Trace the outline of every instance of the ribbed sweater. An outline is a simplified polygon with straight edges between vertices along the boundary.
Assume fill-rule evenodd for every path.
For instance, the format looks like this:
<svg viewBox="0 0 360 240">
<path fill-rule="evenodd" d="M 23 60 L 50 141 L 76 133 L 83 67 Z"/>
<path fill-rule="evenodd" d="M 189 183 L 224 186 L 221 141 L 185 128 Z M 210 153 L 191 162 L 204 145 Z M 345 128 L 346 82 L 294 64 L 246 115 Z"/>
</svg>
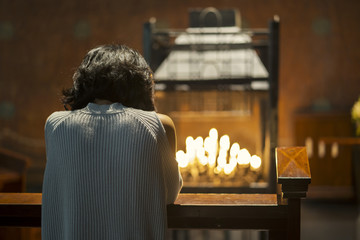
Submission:
<svg viewBox="0 0 360 240">
<path fill-rule="evenodd" d="M 79 240 L 150 239 L 159 240 L 164 239 L 167 227 L 166 214 L 166 204 L 174 202 L 182 185 L 182 180 L 178 170 L 178 166 L 170 147 L 163 127 L 155 112 L 144 111 L 125 107 L 118 103 L 107 105 L 100 105 L 89 103 L 87 107 L 79 110 L 54 112 L 47 120 L 45 126 L 45 134 L 47 161 L 43 182 L 42 217 L 42 240 Z"/>
</svg>

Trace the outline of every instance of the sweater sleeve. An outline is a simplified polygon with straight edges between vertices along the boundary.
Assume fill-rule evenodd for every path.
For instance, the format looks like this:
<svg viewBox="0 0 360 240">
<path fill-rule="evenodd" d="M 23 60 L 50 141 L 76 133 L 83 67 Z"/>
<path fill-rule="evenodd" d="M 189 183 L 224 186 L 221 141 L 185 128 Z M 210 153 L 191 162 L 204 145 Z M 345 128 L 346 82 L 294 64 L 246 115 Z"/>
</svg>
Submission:
<svg viewBox="0 0 360 240">
<path fill-rule="evenodd" d="M 53 149 L 50 146 L 51 143 L 50 138 L 52 135 L 54 131 L 61 122 L 69 116 L 70 116 L 71 112 L 69 111 L 58 111 L 53 113 L 46 119 L 44 130 L 45 136 L 45 140 L 46 146 L 47 156 L 49 155 L 48 153 L 49 149 Z"/>
<path fill-rule="evenodd" d="M 163 168 L 165 184 L 166 192 L 166 203 L 169 204 L 174 203 L 182 187 L 182 178 L 179 169 L 178 164 L 175 158 L 175 154 L 174 149 L 170 146 L 169 141 L 174 143 L 175 139 L 168 139 L 164 128 L 162 124 L 159 119 L 159 123 L 161 127 L 160 130 L 159 142 L 162 159 Z M 170 134 L 170 136 L 175 138 L 175 134 Z M 175 129 L 172 130 L 175 132 Z"/>
</svg>

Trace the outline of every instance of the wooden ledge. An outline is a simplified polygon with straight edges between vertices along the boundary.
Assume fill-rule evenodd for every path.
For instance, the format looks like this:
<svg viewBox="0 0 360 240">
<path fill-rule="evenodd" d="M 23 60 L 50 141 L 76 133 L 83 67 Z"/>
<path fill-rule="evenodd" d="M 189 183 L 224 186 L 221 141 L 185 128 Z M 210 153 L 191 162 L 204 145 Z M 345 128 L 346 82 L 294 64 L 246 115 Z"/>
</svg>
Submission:
<svg viewBox="0 0 360 240">
<path fill-rule="evenodd" d="M 277 229 L 277 230 L 285 228 L 288 217 L 288 205 L 278 205 L 276 194 L 180 194 L 174 204 L 170 204 L 167 208 L 168 224 L 168 228 L 181 229 Z"/>
<path fill-rule="evenodd" d="M 197 206 L 201 205 L 206 206 L 255 206 L 264 206 L 277 205 L 277 201 L 276 194 L 189 194 L 181 193 L 178 197 L 173 205 L 192 206 Z M 16 206 L 27 205 L 37 205 L 41 206 L 42 200 L 42 193 L 0 193 L 0 207 L 12 205 L 18 205 Z"/>
<path fill-rule="evenodd" d="M 180 194 L 174 204 L 174 205 L 191 206 L 277 206 L 277 198 L 276 194 Z"/>
<path fill-rule="evenodd" d="M 167 208 L 169 228 L 204 228 L 227 229 L 280 229 L 286 226 L 287 216 L 287 206 L 277 204 L 277 198 L 276 194 L 180 194 L 174 204 L 170 204 Z M 41 193 L 0 193 L 0 226 L 37 227 L 41 227 Z"/>
<path fill-rule="evenodd" d="M 0 193 L 0 226 L 5 226 L 28 227 L 41 227 L 41 202 L 42 194 L 38 193 Z"/>
<path fill-rule="evenodd" d="M 0 193 L 0 205 L 1 207 L 5 205 L 40 205 L 41 207 L 42 199 L 42 194 L 40 193 Z"/>
</svg>

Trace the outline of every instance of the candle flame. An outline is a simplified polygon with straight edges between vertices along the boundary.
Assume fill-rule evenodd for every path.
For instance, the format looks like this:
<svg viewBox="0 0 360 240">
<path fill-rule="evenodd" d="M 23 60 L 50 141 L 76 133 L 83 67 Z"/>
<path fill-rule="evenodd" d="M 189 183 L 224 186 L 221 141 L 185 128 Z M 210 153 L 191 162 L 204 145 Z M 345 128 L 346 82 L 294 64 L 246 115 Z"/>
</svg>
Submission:
<svg viewBox="0 0 360 240">
<path fill-rule="evenodd" d="M 230 139 L 228 135 L 223 135 L 220 139 L 219 145 L 220 143 L 220 149 L 225 149 L 227 151 L 229 149 L 230 145 Z"/>
<path fill-rule="evenodd" d="M 230 175 L 235 172 L 238 166 L 244 168 L 249 167 L 256 172 L 261 167 L 262 161 L 260 157 L 256 155 L 251 155 L 246 148 L 240 148 L 240 144 L 236 142 L 231 145 L 230 138 L 229 136 L 225 134 L 218 140 L 218 131 L 213 127 L 209 132 L 209 136 L 205 137 L 205 139 L 199 136 L 195 139 L 191 136 L 186 137 L 186 154 L 183 150 L 179 150 L 176 154 L 176 159 L 180 168 L 185 169 L 192 174 L 197 166 L 201 168 L 203 172 L 206 166 L 208 170 L 216 174 L 221 174 Z"/>
<path fill-rule="evenodd" d="M 249 151 L 245 148 L 244 148 L 240 150 L 239 151 L 237 160 L 239 165 L 248 165 L 250 162 L 251 155 L 250 155 Z"/>
<path fill-rule="evenodd" d="M 213 139 L 217 140 L 218 138 L 218 132 L 216 128 L 211 128 L 209 132 L 209 136 L 212 140 Z"/>
<path fill-rule="evenodd" d="M 240 146 L 239 144 L 235 142 L 235 144 L 234 142 L 230 149 L 230 156 L 232 157 L 236 157 L 238 154 L 240 150 Z"/>
<path fill-rule="evenodd" d="M 179 167 L 184 168 L 186 168 L 188 165 L 189 161 L 187 156 L 184 151 L 180 150 L 176 153 L 176 159 L 178 163 Z"/>
<path fill-rule="evenodd" d="M 261 165 L 261 158 L 259 156 L 255 155 L 253 155 L 250 160 L 250 164 L 251 168 L 255 169 L 255 170 L 259 169 L 259 168 Z"/>
</svg>

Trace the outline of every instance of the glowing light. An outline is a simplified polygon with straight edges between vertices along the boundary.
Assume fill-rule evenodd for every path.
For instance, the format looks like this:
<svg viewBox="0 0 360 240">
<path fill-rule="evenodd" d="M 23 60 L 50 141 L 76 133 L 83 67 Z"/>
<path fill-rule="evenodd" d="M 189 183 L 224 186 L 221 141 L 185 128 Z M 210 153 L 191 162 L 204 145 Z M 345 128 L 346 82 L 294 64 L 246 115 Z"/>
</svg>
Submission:
<svg viewBox="0 0 360 240">
<path fill-rule="evenodd" d="M 198 149 L 199 149 L 203 147 L 203 145 L 204 141 L 202 137 L 198 137 L 194 140 L 195 148 Z"/>
<path fill-rule="evenodd" d="M 229 135 L 224 135 L 219 138 L 218 131 L 214 128 L 209 130 L 209 135 L 205 139 L 199 136 L 194 139 L 192 136 L 188 136 L 185 141 L 186 143 L 186 152 L 179 150 L 176 154 L 176 159 L 182 172 L 184 171 L 191 176 L 194 181 L 199 178 L 203 178 L 206 173 L 209 177 L 213 178 L 215 173 L 219 179 L 227 176 L 236 177 L 237 165 L 239 165 L 243 168 L 249 168 L 254 171 L 258 171 L 261 166 L 261 158 L 256 155 L 251 155 L 246 148 L 240 149 L 240 145 L 236 142 L 231 145 L 230 139 Z"/>
<path fill-rule="evenodd" d="M 255 155 L 254 154 L 251 158 L 250 163 L 251 168 L 255 169 L 255 170 L 259 168 L 261 165 L 261 158 L 259 156 Z"/>
<path fill-rule="evenodd" d="M 230 147 L 230 139 L 228 135 L 223 135 L 220 139 L 220 140 L 219 144 L 221 149 L 223 149 L 228 150 Z"/>
<path fill-rule="evenodd" d="M 229 175 L 233 172 L 234 168 L 231 164 L 226 164 L 224 167 L 224 173 L 227 175 Z"/>
<path fill-rule="evenodd" d="M 197 158 L 201 158 L 201 157 L 205 156 L 205 149 L 203 148 L 197 148 L 196 151 L 196 156 Z"/>
<path fill-rule="evenodd" d="M 216 161 L 216 156 L 214 155 L 210 155 L 208 159 L 209 163 L 209 165 L 213 167 L 215 165 Z"/>
<path fill-rule="evenodd" d="M 205 151 L 209 153 L 213 152 L 213 145 L 212 140 L 208 137 L 206 137 L 204 141 L 204 147 Z"/>
<path fill-rule="evenodd" d="M 207 163 L 208 165 L 208 159 L 205 155 L 205 149 L 203 148 L 199 148 L 198 150 L 197 148 L 196 155 L 200 163 L 205 166 Z"/>
<path fill-rule="evenodd" d="M 218 155 L 217 162 L 218 162 L 218 166 L 221 166 L 219 167 L 224 168 L 225 164 L 226 164 L 227 154 L 227 150 L 223 149 L 220 149 L 220 151 Z"/>
<path fill-rule="evenodd" d="M 213 128 L 211 128 L 209 132 L 209 136 L 212 140 L 213 139 L 217 140 L 218 138 L 218 133 L 217 129 Z"/>
<path fill-rule="evenodd" d="M 180 150 L 176 153 L 176 159 L 178 163 L 179 167 L 184 168 L 186 168 L 188 165 L 189 161 L 188 157 L 185 153 L 184 151 Z"/>
<path fill-rule="evenodd" d="M 214 168 L 214 173 L 217 174 L 221 173 L 222 169 L 220 166 L 216 166 L 218 167 Z"/>
<path fill-rule="evenodd" d="M 206 137 L 204 141 L 204 148 L 206 152 L 207 152 L 209 156 L 214 155 L 215 155 L 215 159 L 216 159 L 217 149 L 217 139 L 213 139 L 209 137 Z"/>
<path fill-rule="evenodd" d="M 230 156 L 232 157 L 236 157 L 238 154 L 240 150 L 240 146 L 239 144 L 235 142 L 235 144 L 234 142 L 230 149 Z"/>
<path fill-rule="evenodd" d="M 237 159 L 234 157 L 230 157 L 230 159 L 229 163 L 232 167 L 233 165 L 233 168 L 235 168 L 237 164 Z"/>
<path fill-rule="evenodd" d="M 189 163 L 190 162 L 194 162 L 196 155 L 196 151 L 194 142 L 194 138 L 192 136 L 188 136 L 186 139 L 186 154 L 188 158 Z"/>
<path fill-rule="evenodd" d="M 203 156 L 199 158 L 199 162 L 204 166 L 208 164 L 209 162 L 209 161 L 208 157 L 204 156 Z"/>
<path fill-rule="evenodd" d="M 186 139 L 186 147 L 192 147 L 194 142 L 194 138 L 192 136 L 188 136 Z"/>
<path fill-rule="evenodd" d="M 249 152 L 246 148 L 244 148 L 239 151 L 237 160 L 239 165 L 246 165 L 250 163 L 251 156 Z"/>
</svg>

